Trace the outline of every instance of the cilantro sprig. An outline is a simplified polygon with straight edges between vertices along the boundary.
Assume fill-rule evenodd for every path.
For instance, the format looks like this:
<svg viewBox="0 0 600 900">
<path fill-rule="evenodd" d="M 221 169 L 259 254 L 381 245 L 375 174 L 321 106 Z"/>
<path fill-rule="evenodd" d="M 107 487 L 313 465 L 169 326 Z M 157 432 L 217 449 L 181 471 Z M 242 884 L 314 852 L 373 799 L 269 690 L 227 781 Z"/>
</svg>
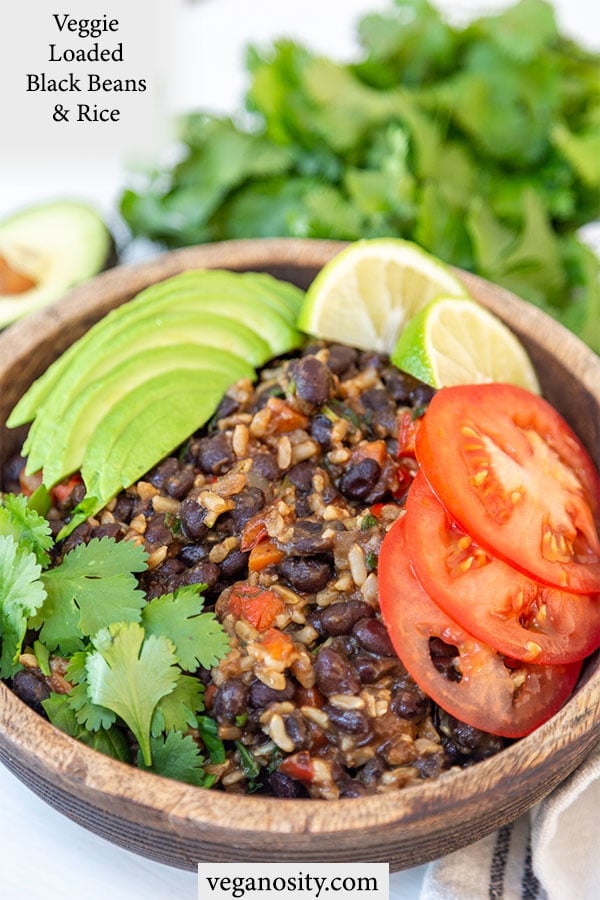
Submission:
<svg viewBox="0 0 600 900">
<path fill-rule="evenodd" d="M 228 638 L 213 613 L 203 611 L 202 585 L 189 586 L 147 602 L 135 575 L 145 570 L 147 555 L 141 545 L 106 537 L 75 546 L 53 567 L 50 559 L 57 554 L 47 521 L 21 495 L 0 495 L 0 676 L 9 680 L 19 669 L 25 639 L 30 640 L 41 670 L 50 675 L 52 652 L 68 659 L 65 678 L 71 689 L 66 695 L 53 692 L 43 705 L 49 720 L 64 732 L 88 745 L 121 760 L 130 761 L 130 732 L 139 748 L 138 763 L 141 767 L 194 784 L 209 786 L 215 779 L 204 772 L 204 758 L 189 729 L 196 729 L 213 762 L 224 760 L 224 749 L 212 720 L 204 714 L 204 685 L 190 674 L 199 666 L 214 666 L 229 650 Z"/>
</svg>

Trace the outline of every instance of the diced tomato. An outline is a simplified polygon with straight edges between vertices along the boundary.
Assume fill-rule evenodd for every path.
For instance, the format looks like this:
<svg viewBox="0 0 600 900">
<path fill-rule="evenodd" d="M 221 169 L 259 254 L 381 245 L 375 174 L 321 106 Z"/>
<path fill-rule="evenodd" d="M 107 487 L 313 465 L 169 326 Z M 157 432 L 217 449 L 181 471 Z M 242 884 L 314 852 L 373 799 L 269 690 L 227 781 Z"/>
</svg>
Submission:
<svg viewBox="0 0 600 900">
<path fill-rule="evenodd" d="M 429 483 L 451 516 L 486 550 L 545 583 L 573 592 L 586 594 L 600 591 L 600 542 L 594 521 L 600 497 L 600 479 L 586 450 L 559 414 L 544 400 L 512 385 L 494 383 L 444 388 L 435 394 L 419 428 L 416 443 L 417 458 Z"/>
<path fill-rule="evenodd" d="M 270 565 L 274 565 L 281 561 L 285 555 L 271 540 L 263 540 L 253 546 L 249 554 L 248 563 L 249 571 L 253 572 L 260 571 Z"/>
<path fill-rule="evenodd" d="M 281 662 L 286 668 L 297 656 L 297 651 L 291 638 L 285 633 L 276 628 L 270 627 L 260 638 L 260 644 L 266 651 L 270 657 Z"/>
<path fill-rule="evenodd" d="M 600 597 L 570 593 L 545 585 L 503 562 L 479 547 L 470 535 L 454 523 L 427 483 L 423 473 L 419 471 L 408 494 L 405 522 L 408 553 L 417 578 L 432 600 L 452 618 L 472 634 L 498 651 L 517 660 L 541 664 L 567 663 L 582 659 L 600 646 Z"/>
<path fill-rule="evenodd" d="M 311 783 L 314 777 L 314 767 L 312 759 L 309 752 L 302 750 L 285 758 L 279 765 L 279 770 L 293 779 L 301 782 L 307 785 Z"/>
<path fill-rule="evenodd" d="M 266 406 L 269 410 L 271 415 L 267 431 L 272 434 L 284 433 L 307 427 L 309 422 L 308 417 L 293 408 L 279 397 L 270 397 L 267 402 Z"/>
<path fill-rule="evenodd" d="M 273 591 L 244 583 L 239 583 L 233 586 L 228 602 L 228 610 L 238 619 L 243 618 L 259 631 L 270 629 L 277 616 L 284 610 L 285 606 L 278 594 Z"/>
<path fill-rule="evenodd" d="M 564 665 L 543 666 L 521 663 L 516 667 L 486 644 L 476 639 L 439 608 L 429 597 L 417 580 L 410 565 L 405 533 L 406 523 L 404 518 L 396 521 L 382 542 L 379 560 L 380 603 L 382 615 L 397 653 L 407 670 L 419 686 L 442 708 L 463 722 L 486 732 L 512 738 L 522 737 L 541 725 L 560 709 L 575 685 L 581 669 L 580 661 Z M 431 656 L 430 638 L 436 638 L 457 651 L 453 664 L 454 680 L 437 668 Z"/>
<path fill-rule="evenodd" d="M 416 438 L 421 422 L 421 417 L 415 417 L 413 410 L 407 410 L 400 416 L 398 432 L 398 457 L 415 457 L 416 447 Z"/>
<path fill-rule="evenodd" d="M 244 525 L 242 529 L 240 544 L 240 549 L 244 552 L 251 550 L 254 546 L 267 537 L 267 530 L 264 517 L 264 510 L 251 517 Z"/>
<path fill-rule="evenodd" d="M 352 451 L 352 461 L 355 462 L 367 458 L 375 460 L 382 469 L 388 459 L 388 453 L 385 441 L 380 440 L 374 441 L 364 441 L 358 444 Z"/>
<path fill-rule="evenodd" d="M 50 494 L 53 501 L 56 505 L 61 505 L 65 503 L 76 486 L 82 483 L 82 479 L 79 473 L 75 473 L 69 477 L 69 478 L 50 489 Z"/>
</svg>

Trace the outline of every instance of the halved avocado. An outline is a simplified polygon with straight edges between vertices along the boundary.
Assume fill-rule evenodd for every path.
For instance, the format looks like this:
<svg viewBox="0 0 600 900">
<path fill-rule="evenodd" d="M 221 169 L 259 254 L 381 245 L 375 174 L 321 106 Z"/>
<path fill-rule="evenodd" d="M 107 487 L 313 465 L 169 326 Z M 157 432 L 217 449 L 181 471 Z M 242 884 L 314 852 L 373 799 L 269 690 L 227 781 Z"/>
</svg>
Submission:
<svg viewBox="0 0 600 900">
<path fill-rule="evenodd" d="M 31 207 L 18 212 L 0 222 L 0 328 L 50 303 L 71 287 L 95 275 L 106 266 L 114 250 L 112 238 L 105 224 L 96 212 L 86 204 L 68 200 L 64 200 Z"/>
<path fill-rule="evenodd" d="M 94 507 L 87 506 L 87 515 L 93 515 L 113 496 L 136 481 L 158 461 L 169 454 L 206 422 L 215 411 L 230 379 L 224 373 L 175 369 L 161 374 L 127 392 L 108 411 L 96 428 L 87 448 L 81 470 L 88 496 L 96 498 Z"/>
<path fill-rule="evenodd" d="M 267 343 L 243 325 L 221 316 L 166 314 L 162 316 L 151 316 L 131 324 L 129 328 L 111 335 L 104 335 L 94 343 L 82 345 L 79 353 L 71 356 L 69 365 L 59 378 L 46 402 L 38 412 L 23 447 L 28 457 L 26 467 L 27 473 L 33 473 L 44 467 L 48 458 L 48 447 L 54 444 L 62 428 L 63 417 L 77 397 L 87 386 L 133 355 L 145 349 L 192 343 L 202 347 L 227 348 L 230 353 L 254 366 L 261 365 L 270 358 L 271 352 Z"/>
<path fill-rule="evenodd" d="M 163 347 L 152 347 L 135 354 L 116 365 L 108 372 L 82 390 L 70 404 L 61 417 L 59 427 L 47 438 L 50 442 L 45 444 L 44 482 L 47 487 L 53 486 L 81 467 L 89 441 L 103 418 L 122 396 L 142 384 L 164 372 L 176 369 L 183 370 L 214 372 L 229 379 L 227 386 L 242 378 L 254 378 L 254 370 L 250 364 L 230 352 L 210 347 L 182 343 Z M 186 385 L 182 383 L 182 391 L 186 391 Z M 165 410 L 165 416 L 169 416 L 169 410 Z"/>
</svg>

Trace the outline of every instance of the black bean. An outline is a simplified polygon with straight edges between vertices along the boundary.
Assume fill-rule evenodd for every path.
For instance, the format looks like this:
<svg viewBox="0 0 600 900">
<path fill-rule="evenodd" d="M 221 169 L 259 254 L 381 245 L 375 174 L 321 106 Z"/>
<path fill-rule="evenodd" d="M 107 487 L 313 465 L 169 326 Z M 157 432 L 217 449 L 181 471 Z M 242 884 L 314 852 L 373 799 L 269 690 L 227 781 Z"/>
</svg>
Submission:
<svg viewBox="0 0 600 900">
<path fill-rule="evenodd" d="M 300 711 L 296 711 L 284 717 L 284 725 L 286 733 L 293 743 L 295 750 L 306 749 L 310 748 L 312 741 L 310 730 Z"/>
<path fill-rule="evenodd" d="M 352 499 L 364 499 L 372 491 L 378 480 L 381 472 L 379 464 L 373 459 L 367 457 L 362 459 L 355 463 L 350 464 L 341 477 L 339 485 L 341 490 L 344 495 Z"/>
<path fill-rule="evenodd" d="M 107 523 L 101 524 L 92 528 L 91 535 L 94 538 L 101 539 L 104 537 L 117 538 L 121 533 L 121 527 L 117 521 L 113 523 Z"/>
<path fill-rule="evenodd" d="M 390 704 L 390 708 L 394 714 L 401 718 L 411 721 L 424 718 L 429 712 L 430 708 L 430 704 L 429 700 L 415 684 L 412 688 L 408 685 L 397 685 L 393 688 Z"/>
<path fill-rule="evenodd" d="M 341 799 L 359 798 L 367 795 L 368 791 L 365 785 L 355 780 L 349 780 L 340 786 L 340 793 L 339 795 Z"/>
<path fill-rule="evenodd" d="M 174 474 L 166 478 L 164 484 L 164 490 L 168 496 L 175 499 L 182 500 L 188 493 L 191 489 L 194 483 L 195 475 L 193 468 L 190 466 L 186 466 L 176 474 Z"/>
<path fill-rule="evenodd" d="M 49 686 L 40 673 L 30 669 L 22 669 L 15 673 L 12 680 L 12 689 L 16 695 L 28 705 L 40 714 L 44 713 L 42 705 L 42 701 L 47 699 L 50 695 L 51 691 Z"/>
<path fill-rule="evenodd" d="M 114 518 L 118 521 L 126 523 L 130 522 L 134 501 L 132 496 L 123 492 L 118 495 L 116 505 L 113 511 Z"/>
<path fill-rule="evenodd" d="M 275 797 L 293 799 L 307 796 L 307 792 L 304 786 L 281 771 L 275 771 L 268 776 L 267 781 L 267 785 Z"/>
<path fill-rule="evenodd" d="M 444 749 L 452 762 L 460 764 L 470 761 L 479 761 L 496 754 L 506 745 L 503 738 L 486 733 L 462 722 L 440 709 L 436 707 L 435 724 L 441 738 Z"/>
<path fill-rule="evenodd" d="M 398 429 L 397 424 L 395 407 L 391 406 L 386 408 L 380 409 L 374 411 L 370 421 L 370 426 L 372 433 L 378 437 L 385 437 L 395 435 Z"/>
<path fill-rule="evenodd" d="M 380 410 L 388 408 L 392 406 L 391 398 L 385 389 L 379 388 L 372 388 L 363 392 L 360 396 L 360 401 L 364 408 L 372 410 Z"/>
<path fill-rule="evenodd" d="M 323 705 L 323 711 L 327 713 L 330 721 L 338 728 L 350 734 L 360 735 L 364 735 L 368 733 L 370 729 L 369 717 L 362 710 L 356 709 L 342 709 L 330 704 Z"/>
<path fill-rule="evenodd" d="M 168 545 L 173 541 L 173 535 L 171 531 L 165 524 L 165 519 L 164 514 L 155 514 L 148 522 L 144 536 L 145 541 L 151 544 Z"/>
<path fill-rule="evenodd" d="M 408 405 L 410 402 L 410 393 L 417 384 L 417 380 L 404 373 L 394 371 L 386 377 L 386 387 L 393 400 L 397 404 Z"/>
<path fill-rule="evenodd" d="M 234 548 L 221 563 L 221 576 L 226 579 L 241 579 L 247 574 L 248 568 L 248 554 Z"/>
<path fill-rule="evenodd" d="M 334 538 L 333 534 L 324 535 L 325 527 L 322 522 L 318 522 L 311 520 L 300 520 L 294 525 L 292 535 L 285 545 L 287 554 L 297 556 L 311 556 L 331 552 L 334 546 Z M 331 530 L 328 525 L 327 530 Z"/>
<path fill-rule="evenodd" d="M 359 676 L 362 683 L 367 684 L 371 684 L 375 683 L 387 675 L 393 673 L 397 666 L 397 661 L 390 657 L 383 657 L 383 658 L 362 653 L 353 658 L 353 665 Z"/>
<path fill-rule="evenodd" d="M 216 585 L 219 579 L 220 573 L 218 565 L 209 561 L 202 561 L 181 573 L 180 582 L 181 585 L 200 584 L 206 584 L 209 591 Z"/>
<path fill-rule="evenodd" d="M 287 677 L 285 689 L 277 690 L 269 687 L 258 679 L 256 679 L 251 683 L 249 691 L 249 701 L 251 705 L 257 708 L 263 708 L 274 702 L 281 702 L 292 699 L 295 693 L 295 684 Z"/>
<path fill-rule="evenodd" d="M 361 687 L 360 682 L 348 659 L 339 652 L 330 647 L 324 647 L 318 651 L 314 664 L 314 669 L 317 686 L 322 693 L 327 696 L 338 693 L 358 693 Z"/>
<path fill-rule="evenodd" d="M 312 417 L 309 430 L 312 438 L 325 450 L 329 450 L 331 443 L 331 435 L 333 424 L 331 420 L 323 414 L 320 413 Z"/>
<path fill-rule="evenodd" d="M 317 407 L 322 405 L 328 398 L 331 385 L 331 374 L 327 367 L 316 357 L 308 355 L 302 357 L 290 365 L 288 372 L 290 379 L 294 382 L 296 396 L 307 403 Z"/>
<path fill-rule="evenodd" d="M 461 673 L 454 667 L 454 661 L 458 654 L 458 650 L 454 645 L 450 645 L 438 638 L 433 637 L 429 639 L 429 649 L 432 662 L 437 671 L 450 681 L 460 682 L 461 678 Z"/>
<path fill-rule="evenodd" d="M 307 461 L 303 461 L 291 467 L 287 473 L 287 477 L 297 490 L 303 493 L 309 493 L 312 489 L 312 479 L 315 472 L 315 467 L 314 463 Z"/>
<path fill-rule="evenodd" d="M 208 528 L 204 523 L 206 516 L 206 510 L 194 499 L 188 498 L 183 500 L 180 506 L 179 515 L 182 528 L 185 535 L 194 540 L 198 540 L 204 537 L 208 533 Z"/>
<path fill-rule="evenodd" d="M 252 471 L 259 476 L 269 480 L 279 479 L 280 473 L 276 458 L 270 452 L 262 452 L 253 457 L 253 464 Z"/>
<path fill-rule="evenodd" d="M 334 344 L 329 347 L 328 360 L 328 366 L 333 373 L 340 376 L 347 372 L 356 362 L 358 354 L 356 350 L 344 345 Z"/>
<path fill-rule="evenodd" d="M 235 497 L 235 506 L 230 515 L 236 530 L 239 532 L 247 521 L 264 507 L 265 503 L 265 496 L 262 490 L 257 487 L 247 487 Z"/>
<path fill-rule="evenodd" d="M 179 461 L 174 457 L 168 457 L 150 472 L 147 479 L 155 488 L 162 489 L 166 479 L 177 474 L 180 466 Z"/>
<path fill-rule="evenodd" d="M 371 608 L 366 602 L 358 600 L 350 600 L 331 604 L 331 605 L 322 609 L 320 617 L 320 622 L 324 633 L 330 636 L 336 636 L 349 634 L 352 628 L 359 620 L 363 620 L 366 616 L 374 614 Z"/>
<path fill-rule="evenodd" d="M 353 627 L 352 632 L 364 649 L 372 653 L 382 656 L 391 657 L 395 656 L 395 652 L 386 628 L 382 622 L 374 617 L 360 619 Z"/>
<path fill-rule="evenodd" d="M 222 474 L 232 463 L 234 459 L 233 451 L 226 435 L 219 433 L 190 443 L 189 453 L 205 473 L 212 474 Z"/>
<path fill-rule="evenodd" d="M 247 708 L 248 688 L 246 684 L 239 679 L 230 679 L 222 684 L 217 690 L 214 697 L 213 710 L 219 720 L 231 723 L 235 722 L 236 718 L 244 714 Z"/>
<path fill-rule="evenodd" d="M 429 778 L 435 778 L 440 775 L 444 765 L 444 754 L 440 752 L 438 753 L 433 753 L 427 756 L 421 757 L 417 757 L 412 764 L 414 768 L 418 771 L 420 777 L 424 779 Z"/>
<path fill-rule="evenodd" d="M 188 544 L 183 547 L 178 554 L 180 559 L 186 566 L 190 567 L 207 558 L 209 550 L 204 544 Z"/>
<path fill-rule="evenodd" d="M 307 593 L 316 593 L 324 589 L 332 577 L 333 571 L 331 564 L 326 560 L 315 557 L 286 557 L 279 565 L 279 570 L 295 590 Z"/>
<path fill-rule="evenodd" d="M 418 407 L 426 406 L 431 400 L 436 392 L 434 388 L 426 384 L 419 382 L 410 393 L 410 399 L 413 406 Z"/>
<path fill-rule="evenodd" d="M 238 401 L 228 395 L 224 395 L 215 413 L 215 419 L 226 418 L 230 416 L 238 410 L 239 406 Z"/>
<path fill-rule="evenodd" d="M 16 453 L 7 460 L 2 470 L 2 483 L 5 490 L 15 493 L 20 493 L 19 477 L 26 464 L 26 458 Z"/>
</svg>

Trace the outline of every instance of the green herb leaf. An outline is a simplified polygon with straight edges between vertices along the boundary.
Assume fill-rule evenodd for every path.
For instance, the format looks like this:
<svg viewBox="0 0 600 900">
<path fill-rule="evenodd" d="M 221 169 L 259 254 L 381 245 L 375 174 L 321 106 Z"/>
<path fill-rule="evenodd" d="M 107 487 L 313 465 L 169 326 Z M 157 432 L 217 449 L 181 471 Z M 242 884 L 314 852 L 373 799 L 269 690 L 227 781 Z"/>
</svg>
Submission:
<svg viewBox="0 0 600 900">
<path fill-rule="evenodd" d="M 189 585 L 150 601 L 145 607 L 142 614 L 142 621 L 147 634 L 165 636 L 173 643 L 178 661 L 184 670 L 193 671 L 200 665 L 208 669 L 226 655 L 229 649 L 229 638 L 212 612 L 203 613 L 204 599 L 198 595 L 203 586 L 199 585 Z"/>
<path fill-rule="evenodd" d="M 182 674 L 172 692 L 160 700 L 156 708 L 152 721 L 151 732 L 154 738 L 162 733 L 172 730 L 185 732 L 188 727 L 197 727 L 197 721 L 196 714 L 204 708 L 204 686 L 198 679 L 192 676 Z"/>
<path fill-rule="evenodd" d="M 0 675 L 4 678 L 11 677 L 19 667 L 18 661 L 28 625 L 28 618 L 36 613 L 45 600 L 45 591 L 40 579 L 41 567 L 37 561 L 35 553 L 19 546 L 11 534 L 0 535 L 0 636 L 2 643 L 0 662 Z"/>
<path fill-rule="evenodd" d="M 173 645 L 165 637 L 152 635 L 145 637 L 144 629 L 135 622 L 115 624 L 95 636 L 93 642 L 96 649 L 87 656 L 86 663 L 89 696 L 92 702 L 112 710 L 128 725 L 138 741 L 145 765 L 149 767 L 152 763 L 150 739 L 150 728 L 155 709 L 159 701 L 175 689 L 180 674 L 177 667 Z"/>
<path fill-rule="evenodd" d="M 69 706 L 75 714 L 78 724 L 93 732 L 109 728 L 116 720 L 116 715 L 112 710 L 92 702 L 88 694 L 86 663 L 88 653 L 83 651 L 73 654 L 66 672 L 67 680 L 73 683 L 73 687 L 67 696 Z"/>
<path fill-rule="evenodd" d="M 87 730 L 79 724 L 73 710 L 69 704 L 69 695 L 59 694 L 52 692 L 49 698 L 41 702 L 51 724 L 58 728 L 70 736 L 82 742 L 88 746 L 113 758 L 125 762 L 130 762 L 131 755 L 125 734 L 118 728 L 101 729 L 94 733 Z"/>
<path fill-rule="evenodd" d="M 146 557 L 143 547 L 128 541 L 117 542 L 110 537 L 93 539 L 87 544 L 80 544 L 67 554 L 60 565 L 43 573 L 42 578 L 48 598 L 33 625 L 41 628 L 40 638 L 51 650 L 58 649 L 67 656 L 83 647 L 83 637 L 91 635 L 114 622 L 139 621 L 145 600 L 133 574 L 144 570 Z"/>
<path fill-rule="evenodd" d="M 217 764 L 221 764 L 225 762 L 226 758 L 226 753 L 224 743 L 218 736 L 218 727 L 216 722 L 208 716 L 198 716 L 197 725 L 203 743 L 212 763 Z"/>
<path fill-rule="evenodd" d="M 206 774 L 203 767 L 205 761 L 201 754 L 198 746 L 190 735 L 184 736 L 180 731 L 169 731 L 165 738 L 159 737 L 151 739 L 151 747 L 152 763 L 148 764 L 142 755 L 138 754 L 138 765 L 142 768 L 146 768 L 160 775 L 194 785 L 208 787 L 214 783 L 214 777 Z"/>
<path fill-rule="evenodd" d="M 29 506 L 27 498 L 22 495 L 7 494 L 0 498 L 0 535 L 11 535 L 20 548 L 31 551 L 35 554 L 38 563 L 42 566 L 46 566 L 49 562 L 48 552 L 53 546 L 49 523 L 34 509 Z"/>
</svg>

